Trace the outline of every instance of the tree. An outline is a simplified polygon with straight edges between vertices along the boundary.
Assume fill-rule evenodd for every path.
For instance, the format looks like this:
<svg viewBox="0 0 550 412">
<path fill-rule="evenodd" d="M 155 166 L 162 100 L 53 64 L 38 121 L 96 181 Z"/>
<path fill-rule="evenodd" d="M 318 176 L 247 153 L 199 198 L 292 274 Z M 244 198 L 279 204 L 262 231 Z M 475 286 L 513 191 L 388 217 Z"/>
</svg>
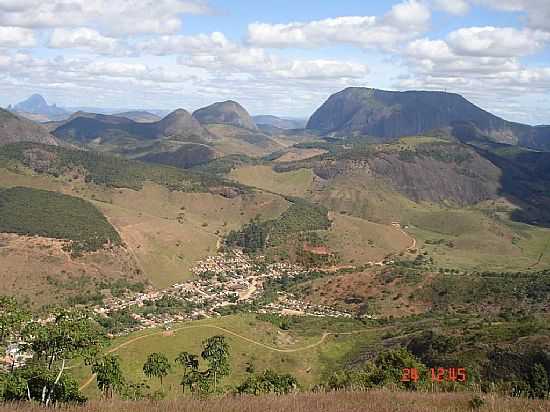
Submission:
<svg viewBox="0 0 550 412">
<path fill-rule="evenodd" d="M 211 391 L 212 383 L 216 392 L 219 379 L 228 375 L 230 371 L 229 356 L 230 347 L 223 336 L 214 336 L 207 339 L 202 343 L 203 347 L 201 354 L 202 359 L 208 362 L 209 367 L 205 370 L 199 370 L 199 361 L 196 355 L 185 352 L 180 353 L 175 361 L 180 364 L 185 368 L 181 383 L 183 390 L 188 387 L 191 392 L 198 395 L 202 398 L 207 396 Z"/>
<path fill-rule="evenodd" d="M 61 383 L 67 361 L 76 357 L 83 357 L 86 364 L 90 364 L 97 355 L 104 339 L 97 324 L 91 321 L 85 313 L 65 310 L 59 310 L 43 323 L 36 322 L 29 325 L 25 332 L 30 348 L 34 354 L 33 367 L 45 370 L 43 376 L 48 377 L 42 380 L 43 384 L 41 394 L 38 400 L 43 404 L 48 405 L 59 400 L 55 395 L 59 392 L 58 387 Z"/>
<path fill-rule="evenodd" d="M 229 345 L 226 341 L 224 336 L 218 335 L 209 338 L 203 342 L 203 350 L 200 356 L 209 363 L 209 367 L 208 369 L 209 375 L 213 377 L 214 386 L 214 390 L 217 390 L 218 379 L 227 376 L 230 372 L 229 353 L 230 349 Z"/>
<path fill-rule="evenodd" d="M 185 392 L 185 387 L 188 386 L 191 388 L 192 384 L 194 372 L 198 370 L 199 366 L 199 361 L 197 355 L 191 354 L 188 352 L 181 352 L 175 359 L 176 363 L 177 363 L 184 367 L 184 372 L 181 384 L 183 392 Z"/>
<path fill-rule="evenodd" d="M 143 371 L 145 375 L 149 378 L 156 377 L 154 378 L 159 378 L 162 388 L 163 384 L 163 378 L 167 376 L 171 369 L 170 363 L 166 355 L 161 353 L 151 353 L 148 357 L 146 361 L 143 366 Z"/>
<path fill-rule="evenodd" d="M 22 331 L 23 326 L 31 319 L 30 313 L 19 305 L 16 299 L 12 297 L 0 296 L 0 345 L 5 345 L 9 340 L 13 340 L 18 338 Z"/>
<path fill-rule="evenodd" d="M 2 399 L 5 401 L 39 401 L 45 404 L 51 404 L 61 402 L 82 403 L 87 400 L 79 391 L 79 385 L 70 375 L 59 375 L 57 371 L 48 369 L 39 364 L 31 364 L 24 367 L 16 369 L 13 373 L 7 374 L 3 383 L 3 390 Z M 48 388 L 45 394 L 44 388 Z"/>
<path fill-rule="evenodd" d="M 550 390 L 550 386 L 547 372 L 544 366 L 540 363 L 536 363 L 533 367 L 531 371 L 530 381 L 531 395 L 533 398 L 544 399 L 548 398 Z"/>
<path fill-rule="evenodd" d="M 209 371 L 189 370 L 182 378 L 181 384 L 184 391 L 187 386 L 191 392 L 195 394 L 198 394 L 200 398 L 204 398 L 210 393 L 211 387 L 211 381 Z"/>
<path fill-rule="evenodd" d="M 103 393 L 106 398 L 113 398 L 113 391 L 119 392 L 125 384 L 121 368 L 119 356 L 107 354 L 92 365 L 92 373 L 96 374 L 96 378 L 98 387 Z"/>
</svg>

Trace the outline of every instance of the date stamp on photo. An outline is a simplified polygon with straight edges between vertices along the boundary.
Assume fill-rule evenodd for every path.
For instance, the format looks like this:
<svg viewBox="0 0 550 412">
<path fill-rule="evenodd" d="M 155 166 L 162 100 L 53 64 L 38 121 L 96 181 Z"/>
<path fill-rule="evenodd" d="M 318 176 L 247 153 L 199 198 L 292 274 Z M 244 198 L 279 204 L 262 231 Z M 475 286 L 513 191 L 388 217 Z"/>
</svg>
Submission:
<svg viewBox="0 0 550 412">
<path fill-rule="evenodd" d="M 467 372 L 466 368 L 432 368 L 427 371 L 427 378 L 434 382 L 440 383 L 445 382 L 459 382 L 463 383 L 467 381 Z M 401 380 L 401 382 L 411 382 L 416 383 L 421 380 L 421 376 L 417 368 L 404 368 Z"/>
</svg>

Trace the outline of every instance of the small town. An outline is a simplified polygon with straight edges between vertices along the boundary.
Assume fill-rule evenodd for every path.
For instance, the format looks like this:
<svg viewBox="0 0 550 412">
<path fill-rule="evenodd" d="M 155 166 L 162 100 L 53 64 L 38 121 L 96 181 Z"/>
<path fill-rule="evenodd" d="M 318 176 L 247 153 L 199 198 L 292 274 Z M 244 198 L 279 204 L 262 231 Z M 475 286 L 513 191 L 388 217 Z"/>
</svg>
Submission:
<svg viewBox="0 0 550 412">
<path fill-rule="evenodd" d="M 173 323 L 184 321 L 216 317 L 220 316 L 220 311 L 226 308 L 252 303 L 264 293 L 265 281 L 284 278 L 292 278 L 310 271 L 299 266 L 288 263 L 266 263 L 264 256 L 252 258 L 238 249 L 210 256 L 201 261 L 191 270 L 195 280 L 174 284 L 170 288 L 131 294 L 121 298 L 110 298 L 105 300 L 103 306 L 96 306 L 94 310 L 97 314 L 106 317 L 121 310 L 130 309 L 133 317 L 140 324 L 131 331 L 147 328 L 163 327 L 169 329 Z M 341 318 L 350 318 L 351 314 L 338 311 L 326 306 L 315 305 L 297 300 L 292 294 L 278 292 L 276 302 L 269 303 L 259 308 L 256 312 L 285 315 L 306 316 L 319 316 Z M 185 303 L 181 311 L 165 313 L 154 313 L 140 314 L 137 309 L 163 299 L 174 299 Z"/>
</svg>

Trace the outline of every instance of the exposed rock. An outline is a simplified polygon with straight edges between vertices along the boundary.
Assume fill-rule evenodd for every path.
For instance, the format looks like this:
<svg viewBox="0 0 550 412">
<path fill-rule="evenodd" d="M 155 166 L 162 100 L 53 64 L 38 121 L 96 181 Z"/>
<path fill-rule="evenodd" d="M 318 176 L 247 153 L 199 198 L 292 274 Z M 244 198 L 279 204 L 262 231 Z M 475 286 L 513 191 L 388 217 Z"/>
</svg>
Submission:
<svg viewBox="0 0 550 412">
<path fill-rule="evenodd" d="M 509 122 L 476 106 L 458 94 L 427 91 L 414 91 L 398 92 L 364 88 L 349 88 L 331 96 L 312 116 L 306 128 L 326 134 L 341 136 L 372 136 L 388 140 L 397 137 L 422 135 L 433 130 L 452 127 L 456 124 L 471 124 L 483 137 L 497 142 L 524 146 L 530 148 L 550 150 L 550 127 L 535 127 Z"/>
<path fill-rule="evenodd" d="M 234 101 L 226 101 L 224 102 L 219 102 L 204 108 L 198 110 L 193 113 L 193 117 L 197 119 L 203 124 L 210 124 L 214 123 L 227 124 L 251 130 L 257 130 L 257 127 L 250 115 L 240 104 Z"/>
</svg>

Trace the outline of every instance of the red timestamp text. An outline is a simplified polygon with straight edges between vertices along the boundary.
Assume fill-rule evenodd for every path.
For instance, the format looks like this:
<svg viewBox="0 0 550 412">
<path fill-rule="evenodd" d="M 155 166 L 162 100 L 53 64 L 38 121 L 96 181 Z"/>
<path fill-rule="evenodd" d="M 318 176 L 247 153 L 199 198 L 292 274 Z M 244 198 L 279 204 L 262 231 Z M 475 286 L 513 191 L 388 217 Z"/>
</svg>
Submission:
<svg viewBox="0 0 550 412">
<path fill-rule="evenodd" d="M 467 373 L 466 368 L 432 368 L 427 371 L 427 378 L 433 382 L 441 383 L 444 382 L 467 382 Z M 404 368 L 401 380 L 401 382 L 413 382 L 415 383 L 421 380 L 420 374 L 417 368 Z"/>
</svg>

